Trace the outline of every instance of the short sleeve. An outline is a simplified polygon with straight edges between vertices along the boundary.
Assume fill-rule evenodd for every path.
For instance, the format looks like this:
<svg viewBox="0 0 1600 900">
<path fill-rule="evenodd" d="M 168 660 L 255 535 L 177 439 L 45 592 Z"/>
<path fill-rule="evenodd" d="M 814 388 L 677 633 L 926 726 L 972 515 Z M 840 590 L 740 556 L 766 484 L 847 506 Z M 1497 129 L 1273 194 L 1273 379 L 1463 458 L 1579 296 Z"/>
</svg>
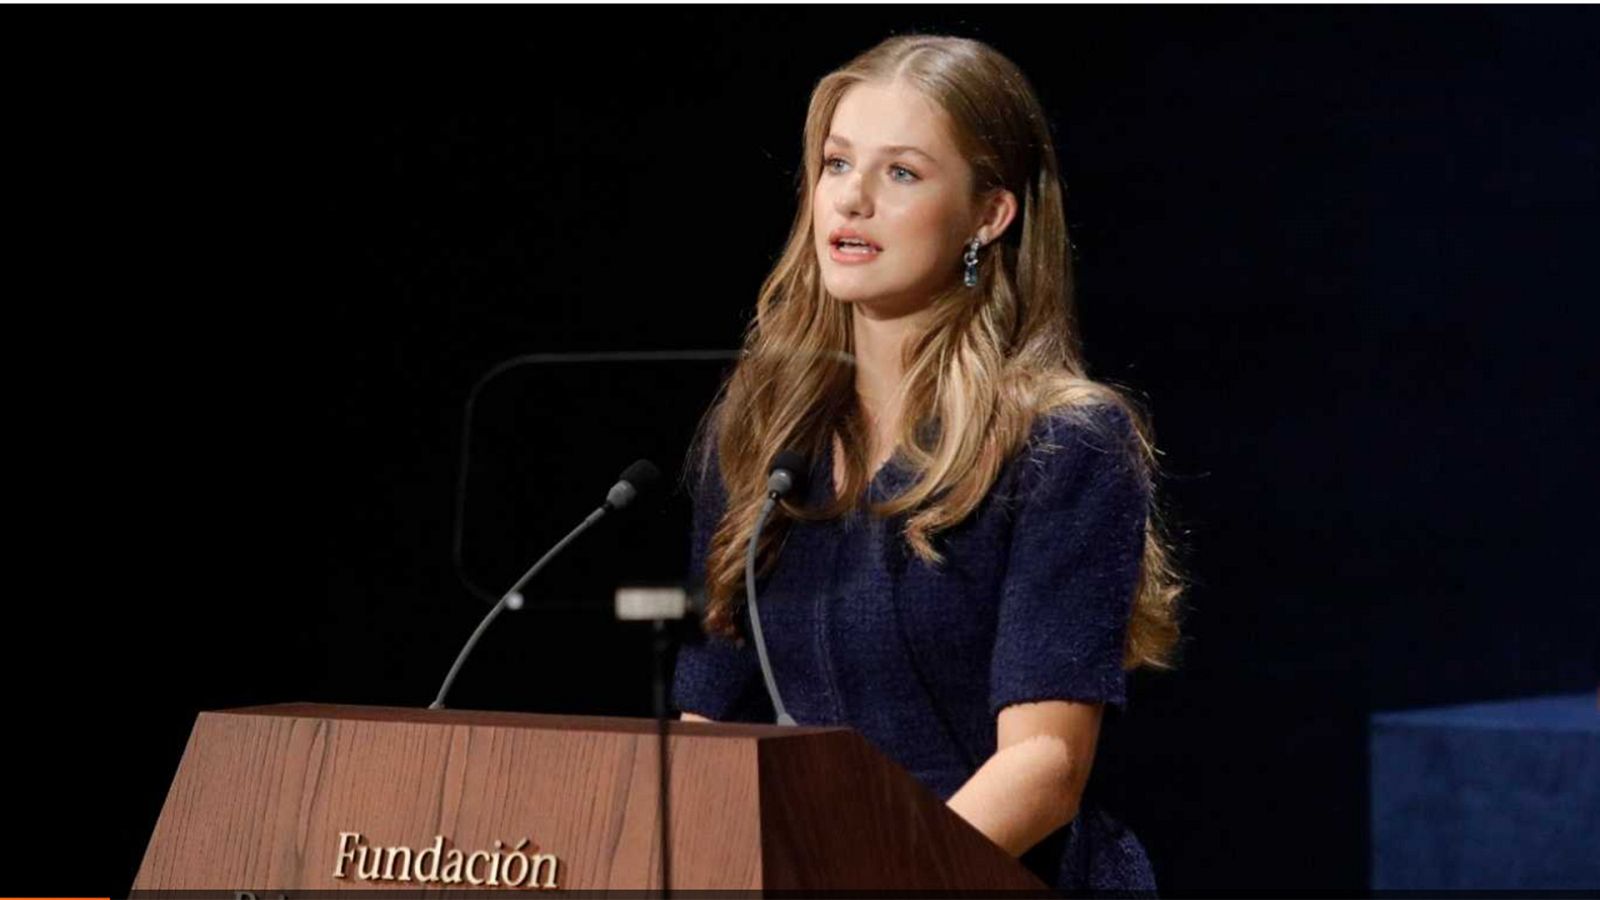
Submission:
<svg viewBox="0 0 1600 900">
<path fill-rule="evenodd" d="M 678 652 L 672 690 L 674 707 L 681 711 L 693 712 L 718 721 L 773 722 L 775 714 L 766 692 L 754 646 L 747 641 L 740 645 L 722 637 L 708 636 L 704 641 L 684 644 Z M 689 584 L 692 590 L 703 594 L 708 547 L 726 505 L 726 497 L 717 463 L 713 458 L 697 481 L 692 494 L 693 518 L 689 568 Z M 741 611 L 741 632 L 747 633 L 746 615 Z"/>
<path fill-rule="evenodd" d="M 1060 413 L 1042 417 L 1018 462 L 1013 531 L 1001 593 L 990 685 L 990 708 L 995 715 L 1008 704 L 1049 700 L 1100 702 L 1122 707 L 1126 701 L 1126 676 L 1121 662 L 1143 553 L 1149 488 L 1136 452 L 1132 422 L 1120 407 L 1102 406 L 1089 413 L 1095 424 Z"/>
</svg>

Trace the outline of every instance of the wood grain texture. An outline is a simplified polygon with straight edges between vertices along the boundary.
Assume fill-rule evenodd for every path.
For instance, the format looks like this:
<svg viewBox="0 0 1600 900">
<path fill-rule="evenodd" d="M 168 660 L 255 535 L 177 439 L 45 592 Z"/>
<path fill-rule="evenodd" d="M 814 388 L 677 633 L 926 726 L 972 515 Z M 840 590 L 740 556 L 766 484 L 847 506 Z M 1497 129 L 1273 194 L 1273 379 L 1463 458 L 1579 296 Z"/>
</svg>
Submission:
<svg viewBox="0 0 1600 900">
<path fill-rule="evenodd" d="M 886 759 L 855 731 L 841 729 L 801 741 L 761 743 L 759 764 L 762 802 L 763 886 L 770 889 L 820 890 L 844 888 L 867 891 L 984 889 L 1045 892 L 1047 886 L 1006 852 L 958 816 L 920 782 Z"/>
<path fill-rule="evenodd" d="M 200 713 L 135 881 L 134 890 L 326 890 L 419 885 L 334 878 L 340 832 L 360 832 L 369 846 L 425 848 L 440 834 L 465 853 L 523 840 L 560 859 L 559 887 L 591 890 L 660 889 L 657 736 L 654 720 L 295 704 Z M 907 775 L 846 729 L 671 722 L 668 727 L 674 888 L 741 890 L 788 888 L 816 889 L 1045 887 Z M 434 889 L 472 889 L 462 885 L 429 885 Z"/>
</svg>

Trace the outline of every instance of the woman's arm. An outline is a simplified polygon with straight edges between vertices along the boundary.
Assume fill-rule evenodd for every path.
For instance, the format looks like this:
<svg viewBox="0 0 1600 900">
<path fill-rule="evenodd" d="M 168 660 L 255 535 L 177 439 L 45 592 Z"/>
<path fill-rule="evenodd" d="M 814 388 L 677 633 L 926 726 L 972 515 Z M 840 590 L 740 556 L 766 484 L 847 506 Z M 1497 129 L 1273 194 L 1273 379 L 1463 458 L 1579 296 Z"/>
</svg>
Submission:
<svg viewBox="0 0 1600 900">
<path fill-rule="evenodd" d="M 1013 704 L 1002 709 L 997 718 L 997 752 L 948 800 L 949 807 L 995 843 L 1017 857 L 1075 818 L 1092 765 L 1103 707 L 1099 704 L 1058 701 Z"/>
<path fill-rule="evenodd" d="M 1055 701 L 1009 705 L 997 717 L 997 751 L 948 802 L 949 807 L 1013 856 L 1017 857 L 1075 817 L 1092 764 L 1101 715 L 1102 705 Z M 684 710 L 681 721 L 710 722 L 714 720 Z"/>
</svg>

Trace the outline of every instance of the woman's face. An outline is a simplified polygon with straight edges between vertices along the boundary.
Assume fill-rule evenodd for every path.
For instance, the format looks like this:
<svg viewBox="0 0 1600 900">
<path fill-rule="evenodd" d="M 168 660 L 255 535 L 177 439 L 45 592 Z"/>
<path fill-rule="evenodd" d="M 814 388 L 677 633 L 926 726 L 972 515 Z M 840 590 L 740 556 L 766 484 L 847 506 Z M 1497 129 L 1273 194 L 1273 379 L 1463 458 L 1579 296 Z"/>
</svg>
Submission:
<svg viewBox="0 0 1600 900">
<path fill-rule="evenodd" d="M 859 83 L 851 87 L 838 102 L 823 149 L 824 163 L 813 195 L 813 240 L 827 292 L 877 318 L 904 315 L 924 308 L 936 292 L 960 277 L 964 248 L 976 223 L 971 194 L 971 170 L 946 133 L 943 113 L 914 89 L 898 84 Z M 841 231 L 868 243 L 870 247 L 841 246 Z"/>
</svg>

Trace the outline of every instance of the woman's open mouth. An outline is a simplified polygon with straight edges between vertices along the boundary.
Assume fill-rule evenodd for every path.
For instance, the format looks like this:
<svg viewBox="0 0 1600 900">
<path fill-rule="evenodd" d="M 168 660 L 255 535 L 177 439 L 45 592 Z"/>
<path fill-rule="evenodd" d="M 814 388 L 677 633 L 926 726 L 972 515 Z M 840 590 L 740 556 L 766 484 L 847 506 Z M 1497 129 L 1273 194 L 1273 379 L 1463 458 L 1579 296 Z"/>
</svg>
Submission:
<svg viewBox="0 0 1600 900">
<path fill-rule="evenodd" d="M 881 249 L 867 242 L 853 238 L 844 238 L 830 243 L 830 258 L 837 262 L 848 263 L 859 263 L 872 261 L 881 253 Z"/>
</svg>

